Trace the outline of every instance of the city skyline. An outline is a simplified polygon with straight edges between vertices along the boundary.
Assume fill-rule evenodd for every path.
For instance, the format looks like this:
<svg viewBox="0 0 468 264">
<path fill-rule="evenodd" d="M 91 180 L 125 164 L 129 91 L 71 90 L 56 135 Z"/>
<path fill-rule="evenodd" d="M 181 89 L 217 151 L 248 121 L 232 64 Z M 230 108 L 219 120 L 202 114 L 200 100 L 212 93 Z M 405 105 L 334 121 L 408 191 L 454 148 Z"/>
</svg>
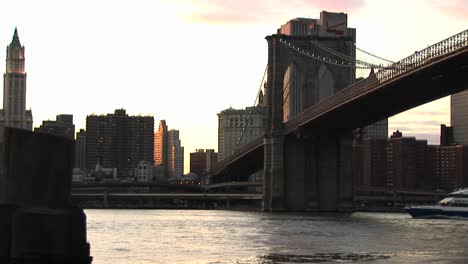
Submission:
<svg viewBox="0 0 468 264">
<path fill-rule="evenodd" d="M 88 115 L 109 113 L 118 108 L 126 108 L 131 115 L 150 114 L 157 120 L 165 119 L 181 132 L 180 137 L 186 149 L 185 162 L 190 152 L 200 148 L 217 149 L 217 113 L 230 107 L 242 109 L 253 104 L 266 63 L 267 51 L 265 36 L 275 33 L 279 26 L 296 17 L 314 17 L 322 10 L 348 13 L 349 25 L 357 30 L 357 46 L 392 60 L 399 60 L 431 44 L 464 30 L 468 18 L 463 17 L 468 7 L 463 1 L 414 1 L 410 3 L 399 1 L 375 2 L 357 0 L 344 3 L 337 1 L 296 1 L 287 5 L 257 1 L 247 4 L 227 0 L 222 5 L 201 1 L 176 1 L 98 2 L 84 1 L 67 5 L 58 1 L 2 3 L 2 10 L 21 9 L 25 12 L 4 14 L 0 19 L 0 47 L 4 48 L 10 43 L 15 26 L 26 50 L 26 70 L 28 74 L 27 107 L 34 112 L 34 127 L 38 127 L 44 120 L 52 119 L 58 114 L 73 114 L 77 130 L 85 128 L 84 121 Z M 438 143 L 440 123 L 450 124 L 449 99 L 445 98 L 389 119 L 389 131 L 400 129 L 405 135 L 428 139 L 431 144 Z M 0 70 L 5 73 L 5 64 L 0 62 Z M 5 54 L 0 53 L 0 61 L 5 62 Z M 414 14 L 426 14 L 422 18 Z"/>
</svg>

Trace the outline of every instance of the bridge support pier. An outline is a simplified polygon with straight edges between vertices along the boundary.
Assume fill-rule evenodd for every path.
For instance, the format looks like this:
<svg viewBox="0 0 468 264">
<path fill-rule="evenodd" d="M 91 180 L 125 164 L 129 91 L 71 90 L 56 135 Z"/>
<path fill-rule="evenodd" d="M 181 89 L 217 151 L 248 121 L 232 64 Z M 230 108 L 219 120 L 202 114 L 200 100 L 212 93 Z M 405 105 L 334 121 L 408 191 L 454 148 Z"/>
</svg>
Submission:
<svg viewBox="0 0 468 264">
<path fill-rule="evenodd" d="M 90 247 L 86 237 L 86 217 L 82 209 L 77 208 L 70 203 L 71 177 L 74 141 L 63 138 L 11 128 L 5 128 L 5 145 L 2 149 L 2 170 L 0 174 L 0 263 L 65 263 L 90 264 L 92 260 L 90 256 Z"/>
<path fill-rule="evenodd" d="M 265 166 L 263 210 L 268 211 L 307 211 L 340 212 L 350 211 L 354 210 L 353 199 L 353 189 L 352 154 L 352 134 L 346 135 L 311 137 L 304 137 L 288 136 L 275 141 L 271 139 L 265 143 Z"/>
<path fill-rule="evenodd" d="M 284 162 L 283 158 L 284 150 L 284 136 L 276 136 L 274 137 L 265 137 L 264 150 L 264 171 L 263 184 L 264 188 L 263 193 L 263 198 L 262 209 L 265 211 L 282 211 L 286 210 L 284 202 L 285 202 L 284 175 Z"/>
</svg>

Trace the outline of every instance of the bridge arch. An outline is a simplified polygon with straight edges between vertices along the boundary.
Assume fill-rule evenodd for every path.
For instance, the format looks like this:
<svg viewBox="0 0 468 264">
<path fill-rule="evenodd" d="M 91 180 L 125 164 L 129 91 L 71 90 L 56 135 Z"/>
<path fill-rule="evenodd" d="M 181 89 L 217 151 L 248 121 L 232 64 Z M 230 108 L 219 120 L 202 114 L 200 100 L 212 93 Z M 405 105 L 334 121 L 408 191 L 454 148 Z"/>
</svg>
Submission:
<svg viewBox="0 0 468 264">
<path fill-rule="evenodd" d="M 316 74 L 315 77 L 315 85 L 317 92 L 316 102 L 314 103 L 318 103 L 331 96 L 334 94 L 336 83 L 334 76 L 331 70 L 324 64 L 322 64 L 318 69 Z"/>
<path fill-rule="evenodd" d="M 303 72 L 294 60 L 287 68 L 284 74 L 283 83 L 283 122 L 286 122 L 290 119 L 295 116 L 302 111 L 302 96 L 303 90 L 304 76 Z"/>
</svg>

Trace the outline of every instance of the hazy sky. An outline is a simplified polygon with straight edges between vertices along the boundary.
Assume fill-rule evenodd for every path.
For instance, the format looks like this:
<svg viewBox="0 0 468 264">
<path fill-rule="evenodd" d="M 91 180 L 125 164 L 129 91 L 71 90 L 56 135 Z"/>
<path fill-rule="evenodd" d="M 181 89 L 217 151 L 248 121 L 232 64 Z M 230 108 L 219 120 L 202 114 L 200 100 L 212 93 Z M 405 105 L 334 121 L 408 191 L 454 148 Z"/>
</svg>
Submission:
<svg viewBox="0 0 468 264">
<path fill-rule="evenodd" d="M 160 119 L 165 119 L 170 129 L 179 129 L 182 143 L 185 147 L 185 168 L 189 166 L 189 153 L 198 148 L 217 148 L 217 113 L 229 107 L 242 108 L 253 104 L 267 61 L 267 44 L 264 37 L 275 32 L 279 26 L 296 17 L 318 18 L 321 10 L 348 13 L 348 26 L 356 28 L 358 47 L 392 60 L 399 60 L 421 49 L 466 29 L 468 24 L 468 0 L 342 0 L 291 0 L 287 1 L 271 0 L 225 0 L 154 0 L 112 1 L 82 0 L 78 1 L 50 0 L 0 0 L 0 61 L 4 62 L 6 47 L 11 41 L 15 25 L 26 51 L 27 89 L 27 106 L 33 110 L 34 127 L 39 126 L 43 120 L 54 119 L 56 114 L 73 114 L 77 130 L 84 128 L 86 115 L 111 113 L 118 108 L 125 108 L 130 115 L 153 115 L 155 119 L 155 130 Z M 390 118 L 390 131 L 400 129 L 405 135 L 429 139 L 429 143 L 438 143 L 440 123 L 449 124 L 449 97 Z M 5 64 L 0 62 L 0 72 L 5 72 Z"/>
</svg>

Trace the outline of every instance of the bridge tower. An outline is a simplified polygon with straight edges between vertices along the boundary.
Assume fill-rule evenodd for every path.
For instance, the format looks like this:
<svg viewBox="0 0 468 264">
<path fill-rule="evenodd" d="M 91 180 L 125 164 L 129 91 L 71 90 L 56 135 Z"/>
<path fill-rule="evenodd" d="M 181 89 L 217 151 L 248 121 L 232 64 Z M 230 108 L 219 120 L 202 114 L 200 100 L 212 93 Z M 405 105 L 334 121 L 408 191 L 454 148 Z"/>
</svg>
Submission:
<svg viewBox="0 0 468 264">
<path fill-rule="evenodd" d="M 355 30 L 347 27 L 347 14 L 322 12 L 319 20 L 298 18 L 281 27 L 277 34 L 265 37 L 268 43 L 268 62 L 267 83 L 265 91 L 265 102 L 267 110 L 267 126 L 264 141 L 264 190 L 263 209 L 267 211 L 280 211 L 284 210 L 301 211 L 343 211 L 352 210 L 353 188 L 352 165 L 352 133 L 348 130 L 344 131 L 336 130 L 324 133 L 311 130 L 306 131 L 299 129 L 294 133 L 285 136 L 284 124 L 308 108 L 318 104 L 355 81 L 354 65 L 340 65 L 339 53 L 355 59 L 355 47 L 349 44 L 355 42 Z M 305 50 L 312 53 L 315 58 L 299 53 L 296 50 Z"/>
</svg>

